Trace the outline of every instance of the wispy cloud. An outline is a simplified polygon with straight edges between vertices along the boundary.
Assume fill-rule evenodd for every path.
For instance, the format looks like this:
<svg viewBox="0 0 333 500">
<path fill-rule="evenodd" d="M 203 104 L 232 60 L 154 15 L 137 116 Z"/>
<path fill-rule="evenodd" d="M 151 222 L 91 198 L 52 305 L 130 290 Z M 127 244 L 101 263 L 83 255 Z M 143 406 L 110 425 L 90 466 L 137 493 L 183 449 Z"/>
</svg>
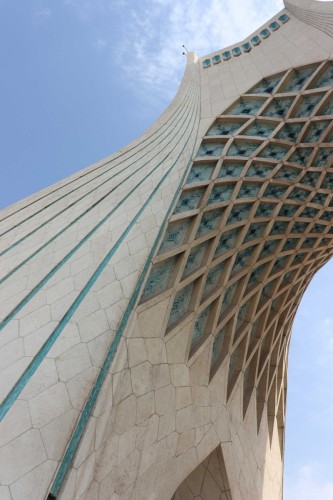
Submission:
<svg viewBox="0 0 333 500">
<path fill-rule="evenodd" d="M 98 50 L 103 50 L 107 45 L 107 44 L 106 40 L 100 38 L 93 42 L 93 46 Z"/>
<path fill-rule="evenodd" d="M 186 45 L 188 49 L 194 51 L 200 56 L 238 42 L 255 30 L 283 7 L 283 0 L 268 0 L 264 4 L 255 0 L 243 0 L 239 3 L 232 0 L 208 0 L 204 2 L 200 0 L 184 0 L 180 2 L 172 0 L 142 0 L 139 8 L 132 8 L 128 11 L 128 17 L 126 29 L 128 36 L 124 32 L 116 53 L 119 60 L 130 59 L 131 63 L 127 77 L 135 74 L 142 84 L 165 96 L 165 100 L 169 100 L 171 95 L 178 87 L 183 68 L 182 44 Z"/>
<path fill-rule="evenodd" d="M 312 500 L 316 499 L 325 500 L 332 500 L 333 496 L 333 481 L 322 481 L 317 466 L 305 465 L 300 468 L 295 482 L 294 480 L 292 484 L 288 484 L 287 480 L 286 482 L 284 494 L 284 500 Z"/>
<path fill-rule="evenodd" d="M 41 8 L 36 8 L 33 13 L 34 20 L 36 21 L 40 21 L 40 22 L 47 19 L 51 16 L 51 9 L 47 7 L 39 7 Z"/>
</svg>

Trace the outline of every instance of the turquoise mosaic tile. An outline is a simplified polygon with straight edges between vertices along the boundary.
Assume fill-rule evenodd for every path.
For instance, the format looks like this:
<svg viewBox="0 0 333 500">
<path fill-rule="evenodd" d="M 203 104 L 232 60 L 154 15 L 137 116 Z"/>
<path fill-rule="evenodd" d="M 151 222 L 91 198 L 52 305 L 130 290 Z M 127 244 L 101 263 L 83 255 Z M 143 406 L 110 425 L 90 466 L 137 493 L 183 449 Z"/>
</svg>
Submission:
<svg viewBox="0 0 333 500">
<path fill-rule="evenodd" d="M 259 36 L 258 35 L 254 36 L 251 40 L 251 42 L 254 46 L 258 46 L 261 42 L 261 40 Z"/>
<path fill-rule="evenodd" d="M 318 181 L 320 177 L 320 173 L 309 171 L 311 172 L 306 172 L 302 179 L 300 181 L 302 184 L 313 187 L 313 188 L 316 187 Z"/>
<path fill-rule="evenodd" d="M 301 248 L 313 248 L 315 244 L 317 241 L 317 239 L 312 237 L 309 237 L 305 239 L 301 246 Z"/>
<path fill-rule="evenodd" d="M 261 151 L 260 152 L 258 156 L 262 157 L 263 158 L 272 159 L 280 161 L 284 158 L 289 151 L 289 147 L 271 143 L 270 143 Z"/>
<path fill-rule="evenodd" d="M 236 322 L 237 328 L 245 322 L 249 307 L 249 303 L 244 303 L 240 308 L 237 317 L 237 324 Z M 240 336 L 236 335 L 236 339 L 237 338 Z"/>
<path fill-rule="evenodd" d="M 215 185 L 212 190 L 210 196 L 208 200 L 208 205 L 211 204 L 224 202 L 230 200 L 231 197 L 234 189 L 235 184 L 229 183 L 231 184 L 225 184 Z"/>
<path fill-rule="evenodd" d="M 257 209 L 255 216 L 256 217 L 271 217 L 276 207 L 276 204 L 270 203 L 260 203 L 260 204 Z"/>
<path fill-rule="evenodd" d="M 268 106 L 262 113 L 263 116 L 266 116 L 280 118 L 284 118 L 287 114 L 295 98 L 291 97 L 282 97 L 280 98 L 274 98 L 270 104 Z"/>
<path fill-rule="evenodd" d="M 327 210 L 321 215 L 320 219 L 324 220 L 325 221 L 332 221 L 333 219 L 333 212 L 328 212 Z"/>
<path fill-rule="evenodd" d="M 311 192 L 304 189 L 298 188 L 295 187 L 289 194 L 288 197 L 289 200 L 292 200 L 300 202 L 306 201 L 305 200 L 309 197 L 310 193 Z"/>
<path fill-rule="evenodd" d="M 228 352 L 222 353 L 222 352 L 225 335 L 225 328 L 222 328 L 217 334 L 214 339 L 212 350 L 212 354 L 211 363 L 212 369 L 216 368 L 216 363 L 217 365 L 218 361 L 224 359 L 227 353 Z"/>
<path fill-rule="evenodd" d="M 251 258 L 253 254 L 255 246 L 253 246 L 245 249 L 241 251 L 239 251 L 236 258 L 231 272 L 231 276 L 238 272 L 239 271 L 250 265 L 251 261 Z"/>
<path fill-rule="evenodd" d="M 299 242 L 300 241 L 299 238 L 288 238 L 285 243 L 282 249 L 282 251 L 289 251 L 295 249 Z"/>
<path fill-rule="evenodd" d="M 277 125 L 273 123 L 269 123 L 259 122 L 257 121 L 253 124 L 243 132 L 243 135 L 254 136 L 259 137 L 263 137 L 265 138 L 270 136 L 276 128 Z"/>
<path fill-rule="evenodd" d="M 205 69 L 211 66 L 211 60 L 209 59 L 205 59 L 202 63 L 203 68 Z"/>
<path fill-rule="evenodd" d="M 250 211 L 253 205 L 250 203 L 244 203 L 240 204 L 236 204 L 234 205 L 230 214 L 227 221 L 227 225 L 233 224 L 237 222 L 240 222 L 247 219 L 249 216 Z"/>
<path fill-rule="evenodd" d="M 235 248 L 237 240 L 237 238 L 239 234 L 239 229 L 233 229 L 222 234 L 215 252 L 214 258 L 215 258 L 230 250 Z"/>
<path fill-rule="evenodd" d="M 168 226 L 159 251 L 160 254 L 171 250 L 183 244 L 185 240 L 189 227 L 190 219 L 187 219 L 171 223 Z"/>
<path fill-rule="evenodd" d="M 228 156 L 241 156 L 248 157 L 256 151 L 260 145 L 260 143 L 254 142 L 248 142 L 235 140 L 231 145 L 227 153 Z"/>
<path fill-rule="evenodd" d="M 323 121 L 318 121 L 312 122 L 307 130 L 307 131 L 303 140 L 303 142 L 308 143 L 312 143 L 321 141 L 322 137 L 330 122 L 329 120 L 325 120 Z"/>
<path fill-rule="evenodd" d="M 231 108 L 228 112 L 229 115 L 256 115 L 256 114 L 263 105 L 264 101 L 263 100 L 247 99 L 240 99 L 240 101 Z"/>
<path fill-rule="evenodd" d="M 207 241 L 203 243 L 198 245 L 191 249 L 190 253 L 189 253 L 183 274 L 183 277 L 187 277 L 187 276 L 201 267 L 204 258 L 206 254 L 206 252 L 208 248 L 209 242 L 207 242 Z"/>
<path fill-rule="evenodd" d="M 270 164 L 255 162 L 256 161 L 252 162 L 246 174 L 247 177 L 256 177 L 265 178 L 270 175 L 273 169 L 276 168 L 276 164 L 270 165 L 272 164 Z"/>
<path fill-rule="evenodd" d="M 243 182 L 239 191 L 238 196 L 239 199 L 244 198 L 256 198 L 260 190 L 261 186 L 261 184 Z"/>
<path fill-rule="evenodd" d="M 280 179 L 290 181 L 294 181 L 298 178 L 301 173 L 299 169 L 287 166 L 282 166 L 275 176 L 276 179 Z"/>
<path fill-rule="evenodd" d="M 270 31 L 267 29 L 265 29 L 260 32 L 261 37 L 265 39 L 269 37 L 270 35 Z"/>
<path fill-rule="evenodd" d="M 306 166 L 314 149 L 315 148 L 307 147 L 298 147 L 292 154 L 288 159 L 288 162 L 294 163 L 302 166 Z"/>
<path fill-rule="evenodd" d="M 272 275 L 276 273 L 277 272 L 279 272 L 286 267 L 287 262 L 289 258 L 289 256 L 281 256 L 283 257 L 278 257 L 275 261 L 272 267 L 271 272 Z"/>
<path fill-rule="evenodd" d="M 212 57 L 212 60 L 213 64 L 217 64 L 221 62 L 221 57 L 220 55 L 216 55 Z"/>
<path fill-rule="evenodd" d="M 279 234 L 284 235 L 287 231 L 287 230 L 289 223 L 284 221 L 275 221 L 271 229 L 270 233 L 271 235 L 275 235 Z"/>
<path fill-rule="evenodd" d="M 320 224 L 314 224 L 312 228 L 311 229 L 311 233 L 320 233 L 324 232 L 327 226 Z M 331 231 L 332 227 L 331 229 L 330 227 L 330 233 Z"/>
<path fill-rule="evenodd" d="M 244 243 L 254 240 L 261 237 L 264 233 L 267 225 L 267 223 L 263 223 L 259 222 L 260 223 L 253 223 L 250 225 L 248 230 L 244 238 Z"/>
<path fill-rule="evenodd" d="M 208 296 L 209 295 L 219 287 L 225 263 L 223 262 L 214 267 L 208 272 L 203 292 L 203 299 L 207 298 Z"/>
<path fill-rule="evenodd" d="M 312 166 L 317 167 L 324 167 L 331 166 L 333 157 L 333 148 L 329 148 L 323 147 L 324 148 L 320 148 L 312 163 Z"/>
<path fill-rule="evenodd" d="M 190 184 L 198 182 L 205 181 L 210 179 L 212 174 L 215 167 L 215 165 L 213 164 L 203 164 L 199 163 L 201 164 L 194 164 L 191 169 L 189 173 L 188 177 L 186 181 L 187 184 Z"/>
<path fill-rule="evenodd" d="M 278 18 L 283 24 L 285 23 L 290 19 L 288 15 L 287 14 L 283 14 Z"/>
<path fill-rule="evenodd" d="M 221 122 L 218 122 L 213 125 L 209 130 L 206 135 L 210 136 L 211 135 L 227 135 L 227 136 L 231 135 L 235 132 L 243 125 L 244 125 L 244 121 L 225 121 Z"/>
<path fill-rule="evenodd" d="M 193 333 L 191 346 L 190 351 L 191 356 L 195 351 L 201 344 L 203 340 L 207 337 L 207 333 L 206 328 L 207 328 L 207 324 L 211 310 L 211 306 L 208 306 L 205 310 L 198 315 L 195 321 L 193 329 Z"/>
<path fill-rule="evenodd" d="M 198 157 L 209 156 L 221 156 L 224 145 L 225 144 L 219 143 L 210 143 L 206 142 L 208 143 L 202 143 L 198 151 L 197 155 Z"/>
<path fill-rule="evenodd" d="M 319 210 L 315 208 L 307 206 L 308 207 L 305 207 L 301 214 L 301 217 L 313 219 L 316 217 L 319 212 Z M 325 213 L 327 213 L 326 211 Z"/>
<path fill-rule="evenodd" d="M 292 73 L 290 81 L 284 86 L 283 91 L 284 92 L 298 92 L 303 89 L 306 83 L 317 67 L 318 66 L 313 66 L 306 68 L 297 70 L 293 70 Z"/>
<path fill-rule="evenodd" d="M 260 83 L 253 88 L 251 89 L 250 93 L 257 94 L 262 93 L 266 94 L 270 94 L 274 91 L 281 80 L 282 76 L 280 74 L 267 78 L 263 79 Z"/>
<path fill-rule="evenodd" d="M 295 116 L 296 117 L 307 117 L 311 115 L 321 100 L 324 94 L 314 94 L 310 95 L 306 95 L 302 97 L 301 98 L 300 103 L 296 111 Z"/>
<path fill-rule="evenodd" d="M 333 99 L 331 96 L 326 102 L 321 110 L 320 114 L 323 115 L 333 115 Z"/>
<path fill-rule="evenodd" d="M 192 282 L 177 293 L 174 299 L 169 318 L 168 325 L 169 326 L 173 325 L 183 317 L 185 316 L 189 309 L 191 299 L 194 288 L 194 283 Z"/>
<path fill-rule="evenodd" d="M 275 184 L 269 183 L 262 197 L 279 199 L 279 198 L 283 197 L 288 187 L 284 185 Z"/>
<path fill-rule="evenodd" d="M 278 217 L 287 217 L 292 218 L 295 214 L 299 208 L 299 206 L 298 205 L 290 204 L 284 204 L 281 208 L 278 215 L 280 216 Z"/>
<path fill-rule="evenodd" d="M 331 62 L 328 67 L 325 70 L 320 77 L 315 79 L 315 83 L 314 81 L 312 85 L 311 83 L 311 88 L 326 87 L 331 87 L 333 84 L 333 65 Z"/>
<path fill-rule="evenodd" d="M 225 289 L 225 292 L 220 312 L 220 318 L 224 311 L 234 303 L 234 297 L 236 301 L 236 294 L 238 282 L 237 282 Z"/>
<path fill-rule="evenodd" d="M 222 53 L 222 59 L 225 61 L 227 61 L 231 59 L 231 53 L 230 51 L 226 51 Z"/>
<path fill-rule="evenodd" d="M 174 212 L 176 214 L 180 213 L 198 208 L 200 201 L 205 191 L 204 187 L 203 188 L 195 189 L 187 190 L 183 191 L 179 199 Z"/>
<path fill-rule="evenodd" d="M 218 178 L 222 178 L 233 177 L 239 178 L 242 172 L 244 167 L 244 163 L 236 162 L 230 162 L 226 160 L 224 160 L 221 166 L 218 176 Z"/>
<path fill-rule="evenodd" d="M 246 43 L 241 46 L 244 53 L 247 53 L 251 51 L 252 49 L 252 48 L 249 42 Z"/>
<path fill-rule="evenodd" d="M 264 242 L 259 258 L 259 260 L 260 260 L 269 256 L 270 256 L 274 255 L 279 244 L 281 240 L 269 240 Z"/>
<path fill-rule="evenodd" d="M 241 49 L 238 47 L 234 47 L 232 50 L 232 55 L 235 57 L 237 57 L 241 55 Z"/>
<path fill-rule="evenodd" d="M 283 140 L 287 140 L 289 141 L 296 142 L 302 129 L 304 125 L 303 123 L 286 123 L 280 130 L 276 136 L 276 138 Z"/>
<path fill-rule="evenodd" d="M 325 177 L 322 186 L 322 188 L 332 190 L 333 188 L 333 173 L 329 172 L 328 172 Z"/>
<path fill-rule="evenodd" d="M 267 266 L 267 264 L 262 264 L 254 269 L 251 274 L 248 282 L 249 286 L 252 286 L 257 284 L 261 282 L 263 278 L 263 276 Z"/>
<path fill-rule="evenodd" d="M 174 270 L 176 262 L 176 257 L 171 257 L 173 258 L 168 259 L 153 266 L 148 279 L 145 287 L 143 291 L 141 301 L 145 301 L 158 294 L 166 290 L 168 286 L 173 269 Z"/>
<path fill-rule="evenodd" d="M 309 224 L 304 222 L 295 222 L 293 226 L 292 227 L 291 232 L 294 233 L 304 233 L 308 227 Z"/>
<path fill-rule="evenodd" d="M 324 205 L 326 201 L 327 197 L 327 194 L 323 193 L 316 193 L 311 200 L 311 204 L 312 203 L 320 205 Z"/>
<path fill-rule="evenodd" d="M 219 226 L 221 222 L 224 213 L 224 209 L 215 209 L 217 210 L 213 210 L 206 212 L 204 212 L 197 232 L 196 238 L 199 238 L 204 235 L 217 229 Z"/>
<path fill-rule="evenodd" d="M 270 23 L 269 28 L 273 31 L 275 31 L 279 29 L 280 28 L 280 24 L 276 21 L 272 21 L 274 22 Z"/>
</svg>

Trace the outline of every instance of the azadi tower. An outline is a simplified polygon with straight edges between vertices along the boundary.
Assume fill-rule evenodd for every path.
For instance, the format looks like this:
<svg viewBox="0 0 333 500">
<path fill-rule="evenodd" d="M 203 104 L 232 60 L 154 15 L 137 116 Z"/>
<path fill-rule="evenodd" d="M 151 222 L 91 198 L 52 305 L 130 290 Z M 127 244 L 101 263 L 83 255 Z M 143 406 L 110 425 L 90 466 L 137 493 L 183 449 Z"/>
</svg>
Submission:
<svg viewBox="0 0 333 500">
<path fill-rule="evenodd" d="M 200 58 L 189 52 L 183 81 L 171 105 L 144 135 L 116 154 L 4 210 L 1 214 L 0 433 L 0 500 L 279 500 L 282 494 L 287 362 L 291 328 L 299 302 L 312 276 L 333 256 L 333 2 L 289 0 L 282 11 L 242 42 Z"/>
</svg>

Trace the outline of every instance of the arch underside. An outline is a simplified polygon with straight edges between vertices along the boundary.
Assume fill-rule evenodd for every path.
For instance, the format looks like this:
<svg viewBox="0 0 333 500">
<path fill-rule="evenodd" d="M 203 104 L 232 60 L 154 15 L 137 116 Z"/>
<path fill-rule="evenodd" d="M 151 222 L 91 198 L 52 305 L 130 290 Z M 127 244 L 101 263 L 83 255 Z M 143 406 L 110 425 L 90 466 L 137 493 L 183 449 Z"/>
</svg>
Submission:
<svg viewBox="0 0 333 500">
<path fill-rule="evenodd" d="M 169 297 L 168 319 L 165 325 L 165 336 L 179 335 L 182 327 L 190 322 L 192 333 L 187 350 L 190 365 L 209 344 L 211 353 L 207 373 L 207 384 L 222 367 L 228 366 L 227 401 L 231 395 L 238 380 L 242 377 L 243 418 L 254 390 L 256 394 L 257 430 L 266 407 L 270 438 L 276 419 L 279 432 L 280 449 L 283 456 L 287 357 L 292 323 L 301 298 L 313 275 L 329 260 L 333 253 L 333 165 L 333 122 L 333 64 L 329 60 L 280 73 L 262 80 L 216 118 L 203 139 L 166 230 L 141 297 L 141 303 L 149 304 Z"/>
</svg>

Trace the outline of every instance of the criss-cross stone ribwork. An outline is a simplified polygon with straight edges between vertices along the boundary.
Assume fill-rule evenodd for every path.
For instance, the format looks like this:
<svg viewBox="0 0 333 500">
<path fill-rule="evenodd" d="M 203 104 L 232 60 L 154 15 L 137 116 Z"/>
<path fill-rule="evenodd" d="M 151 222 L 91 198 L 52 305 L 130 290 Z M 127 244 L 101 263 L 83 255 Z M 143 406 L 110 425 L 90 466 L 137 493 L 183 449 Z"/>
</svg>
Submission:
<svg viewBox="0 0 333 500">
<path fill-rule="evenodd" d="M 243 41 L 199 59 L 189 52 L 184 77 L 174 101 L 146 133 L 120 152 L 2 211 L 0 221 L 0 500 L 46 500 L 279 500 L 282 496 L 287 360 L 292 322 L 305 289 L 316 271 L 333 256 L 333 6 L 312 0 L 294 0 Z"/>
</svg>

